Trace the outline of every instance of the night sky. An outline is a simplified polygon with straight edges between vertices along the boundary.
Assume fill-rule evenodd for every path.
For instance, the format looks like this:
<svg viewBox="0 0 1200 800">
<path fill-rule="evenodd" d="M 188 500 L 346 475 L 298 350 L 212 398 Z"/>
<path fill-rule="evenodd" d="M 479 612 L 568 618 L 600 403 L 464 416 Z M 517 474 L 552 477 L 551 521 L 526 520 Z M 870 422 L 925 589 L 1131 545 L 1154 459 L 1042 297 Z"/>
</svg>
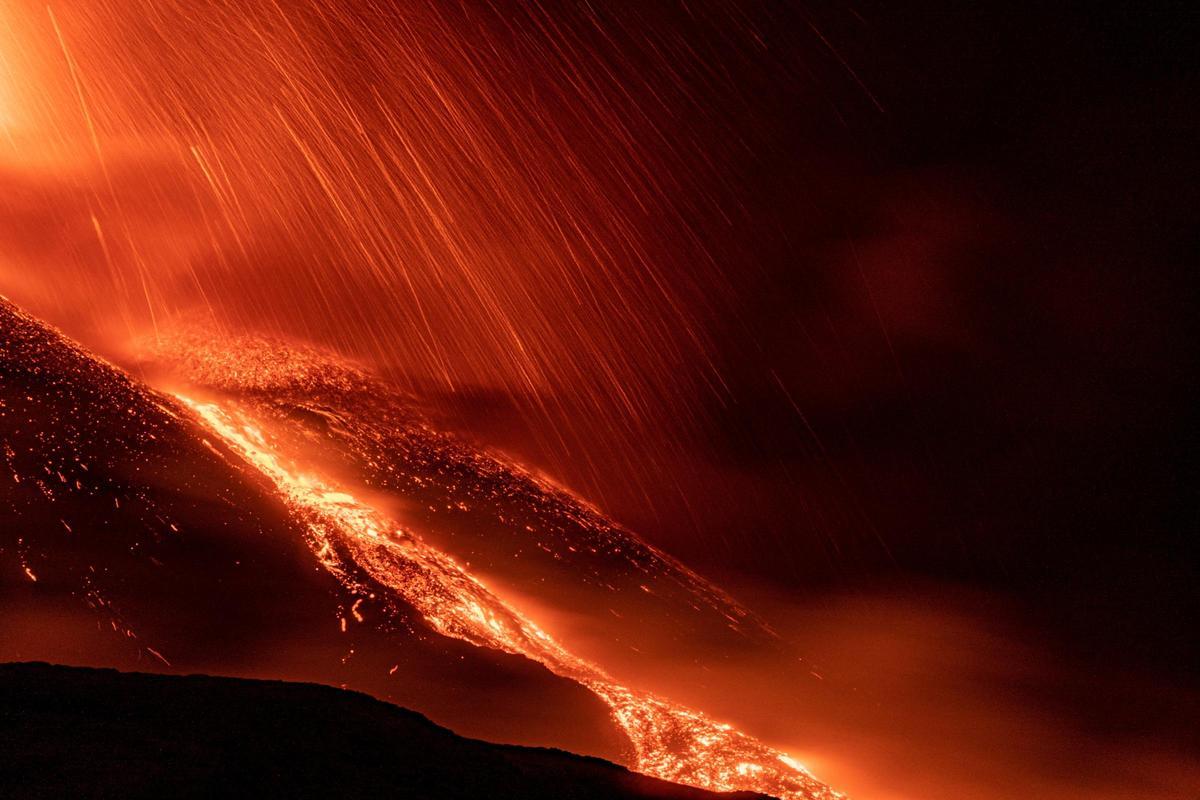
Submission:
<svg viewBox="0 0 1200 800">
<path fill-rule="evenodd" d="M 738 165 L 755 224 L 741 236 L 743 291 L 730 299 L 720 342 L 729 395 L 712 402 L 714 423 L 703 438 L 719 478 L 755 484 L 746 503 L 730 510 L 726 493 L 706 508 L 701 490 L 690 522 L 716 535 L 691 541 L 682 522 L 679 546 L 718 563 L 809 592 L 814 585 L 861 588 L 917 576 L 994 590 L 1018 598 L 1037 621 L 1096 659 L 1129 659 L 1182 677 L 1195 671 L 1197 576 L 1189 545 L 1195 530 L 1194 341 L 1190 297 L 1196 203 L 1194 17 L 1181 3 L 1110 10 L 1093 4 L 1021 10 L 984 4 L 924 3 L 813 8 L 777 28 L 787 67 L 814 80 L 784 82 L 758 72 L 748 89 L 777 124 L 772 140 Z M 791 44 L 810 35 L 807 18 L 837 47 L 837 55 Z M 820 116 L 809 92 L 828 102 Z"/>
</svg>

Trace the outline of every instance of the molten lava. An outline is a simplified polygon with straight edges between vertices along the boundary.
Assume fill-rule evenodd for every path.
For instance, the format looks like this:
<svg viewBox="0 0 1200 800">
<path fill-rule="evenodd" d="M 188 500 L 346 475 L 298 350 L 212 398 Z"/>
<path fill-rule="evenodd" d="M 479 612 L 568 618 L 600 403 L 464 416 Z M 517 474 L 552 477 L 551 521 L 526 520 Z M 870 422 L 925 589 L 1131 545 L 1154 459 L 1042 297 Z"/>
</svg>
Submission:
<svg viewBox="0 0 1200 800">
<path fill-rule="evenodd" d="M 612 707 L 613 717 L 634 745 L 634 768 L 653 776 L 715 790 L 754 790 L 785 798 L 830 799 L 842 796 L 819 783 L 800 763 L 726 724 L 652 694 L 622 686 L 600 668 L 569 653 L 529 619 L 503 601 L 461 565 L 429 545 L 418 536 L 338 486 L 284 464 L 272 445 L 272 435 L 262 421 L 247 417 L 244 412 L 177 395 L 212 432 L 270 480 L 305 524 L 312 550 L 328 571 L 348 582 L 347 588 L 361 595 L 350 611 L 359 622 L 363 602 L 388 602 L 353 583 L 346 562 L 362 567 L 377 581 L 420 610 L 437 631 L 475 644 L 521 654 L 588 687 Z"/>
</svg>

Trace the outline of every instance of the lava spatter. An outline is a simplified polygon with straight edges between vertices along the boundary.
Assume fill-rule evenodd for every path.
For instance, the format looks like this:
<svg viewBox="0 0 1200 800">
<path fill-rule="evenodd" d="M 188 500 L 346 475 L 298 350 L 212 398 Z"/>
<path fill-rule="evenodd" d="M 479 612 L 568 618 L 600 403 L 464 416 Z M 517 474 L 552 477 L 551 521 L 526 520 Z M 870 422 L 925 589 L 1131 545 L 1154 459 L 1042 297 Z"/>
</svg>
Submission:
<svg viewBox="0 0 1200 800">
<path fill-rule="evenodd" d="M 397 597 L 385 615 L 376 603 L 358 607 L 363 623 L 353 617 L 356 594 L 314 560 L 302 526 L 266 480 L 195 420 L 185 407 L 75 345 L 53 329 L 0 300 L 0 550 L 0 660 L 35 660 L 145 670 L 308 681 L 352 688 L 420 711 L 475 738 L 556 747 L 614 759 L 624 745 L 601 701 L 578 684 L 553 676 L 536 663 L 441 636 L 410 606 Z M 354 576 L 369 593 L 384 592 L 358 569 Z M 341 632 L 338 619 L 349 621 L 349 631 Z"/>
<path fill-rule="evenodd" d="M 492 579 L 515 587 L 538 603 L 589 615 L 592 629 L 602 630 L 609 643 L 649 657 L 667 650 L 674 656 L 690 648 L 696 657 L 710 656 L 716 643 L 742 654 L 749 647 L 776 647 L 778 638 L 760 618 L 694 571 L 628 530 L 573 492 L 503 454 L 448 434 L 421 414 L 414 399 L 338 355 L 262 337 L 213 337 L 192 326 L 181 326 L 157 337 L 141 356 L 140 366 L 166 387 L 183 385 L 219 399 L 224 409 L 237 409 L 273 428 L 277 452 L 378 495 L 385 506 L 402 506 L 406 521 L 423 531 L 427 540 Z M 639 619 L 639 627 L 612 623 L 621 618 Z"/>
</svg>

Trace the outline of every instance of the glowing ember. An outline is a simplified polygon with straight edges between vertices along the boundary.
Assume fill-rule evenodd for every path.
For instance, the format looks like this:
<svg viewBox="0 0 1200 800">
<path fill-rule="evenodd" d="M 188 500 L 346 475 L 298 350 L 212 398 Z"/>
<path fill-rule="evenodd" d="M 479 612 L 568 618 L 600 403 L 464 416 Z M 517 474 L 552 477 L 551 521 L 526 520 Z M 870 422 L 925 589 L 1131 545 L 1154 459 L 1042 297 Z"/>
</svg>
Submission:
<svg viewBox="0 0 1200 800">
<path fill-rule="evenodd" d="M 484 646 L 520 654 L 541 663 L 553 672 L 587 686 L 612 708 L 614 719 L 634 745 L 633 766 L 645 774 L 715 790 L 749 790 L 769 793 L 784 798 L 829 800 L 842 796 L 817 781 L 798 762 L 724 723 L 658 696 L 620 685 L 601 668 L 571 654 L 534 623 L 503 600 L 460 565 L 391 518 L 323 478 L 286 465 L 273 446 L 271 432 L 262 421 L 248 417 L 245 411 L 177 395 L 209 430 L 273 483 L 293 512 L 305 523 L 311 548 L 328 570 L 343 580 L 351 591 L 364 591 L 350 579 L 348 566 L 355 565 L 421 612 L 428 623 L 443 634 Z M 361 596 L 351 609 L 356 619 L 361 619 Z"/>
</svg>

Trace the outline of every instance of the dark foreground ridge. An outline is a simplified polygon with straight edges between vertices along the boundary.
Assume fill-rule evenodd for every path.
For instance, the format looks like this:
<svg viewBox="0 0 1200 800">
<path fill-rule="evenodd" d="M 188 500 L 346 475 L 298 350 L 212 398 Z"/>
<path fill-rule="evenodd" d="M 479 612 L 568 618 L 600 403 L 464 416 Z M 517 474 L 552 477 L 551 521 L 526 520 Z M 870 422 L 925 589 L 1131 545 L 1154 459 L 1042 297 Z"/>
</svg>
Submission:
<svg viewBox="0 0 1200 800">
<path fill-rule="evenodd" d="M 414 712 L 360 694 L 319 685 L 199 676 L 167 676 L 32 663 L 0 664 L 0 796 L 11 798 L 108 797 L 112 798 L 265 796 L 312 797 L 356 796 L 422 798 L 670 798 L 680 800 L 761 797 L 756 795 L 720 795 L 644 777 L 605 761 L 554 750 L 497 745 L 460 737 Z"/>
</svg>

